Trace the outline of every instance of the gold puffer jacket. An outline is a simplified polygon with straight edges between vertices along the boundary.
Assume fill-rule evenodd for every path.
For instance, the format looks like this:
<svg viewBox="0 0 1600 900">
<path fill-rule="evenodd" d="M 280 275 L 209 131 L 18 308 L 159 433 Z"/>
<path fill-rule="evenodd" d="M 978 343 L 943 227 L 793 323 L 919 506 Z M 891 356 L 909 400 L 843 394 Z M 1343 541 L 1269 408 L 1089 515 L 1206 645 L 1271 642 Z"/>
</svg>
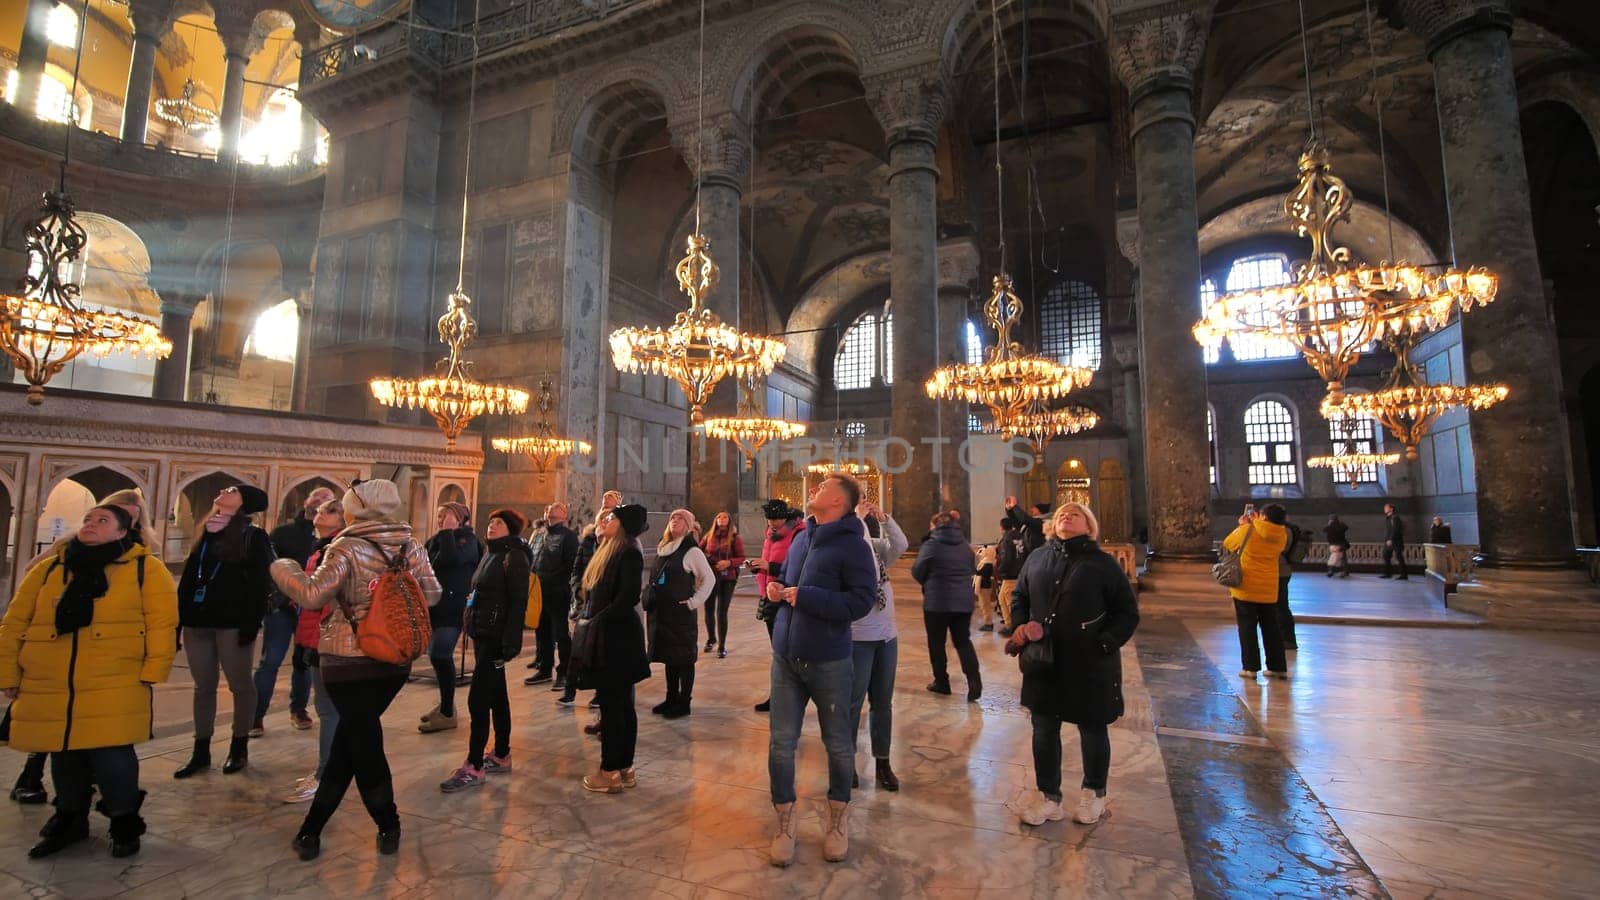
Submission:
<svg viewBox="0 0 1600 900">
<path fill-rule="evenodd" d="M 279 590 L 303 609 L 317 610 L 331 603 L 335 609 L 322 621 L 318 644 L 319 655 L 360 658 L 366 656 L 359 648 L 349 616 L 359 623 L 371 607 L 370 587 L 387 566 L 375 543 L 392 558 L 395 554 L 406 553 L 411 572 L 421 586 L 430 608 L 439 602 L 441 589 L 429 562 L 425 546 L 413 539 L 411 527 L 406 523 L 383 521 L 364 521 L 355 523 L 340 532 L 325 549 L 315 572 L 307 576 L 293 560 L 279 559 L 272 565 L 271 574 Z"/>
</svg>

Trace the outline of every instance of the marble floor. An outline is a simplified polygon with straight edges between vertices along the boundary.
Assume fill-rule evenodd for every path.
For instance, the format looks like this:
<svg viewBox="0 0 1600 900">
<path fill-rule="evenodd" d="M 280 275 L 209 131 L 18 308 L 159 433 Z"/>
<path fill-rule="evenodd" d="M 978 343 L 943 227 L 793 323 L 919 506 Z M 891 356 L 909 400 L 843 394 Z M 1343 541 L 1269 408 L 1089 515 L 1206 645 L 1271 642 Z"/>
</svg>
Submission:
<svg viewBox="0 0 1600 900">
<path fill-rule="evenodd" d="M 171 780 L 189 750 L 186 671 L 158 696 L 158 739 L 140 747 L 151 832 L 133 860 L 111 860 L 98 816 L 95 839 L 42 862 L 24 856 L 49 808 L 0 803 L 0 896 L 65 897 L 449 896 L 830 897 L 1593 896 L 1600 891 L 1600 866 L 1591 850 L 1600 827 L 1600 645 L 1593 636 L 1443 629 L 1303 625 L 1291 683 L 1249 684 L 1238 678 L 1234 630 L 1222 621 L 1151 617 L 1123 653 L 1128 714 L 1114 726 L 1110 813 L 1097 825 L 1022 826 L 1008 807 L 1033 788 L 1028 718 L 1017 702 L 1018 675 L 992 632 L 975 635 L 986 682 L 983 700 L 965 704 L 960 674 L 952 672 L 957 697 L 927 694 L 928 668 L 916 587 L 896 572 L 901 639 L 894 758 L 904 789 L 892 794 L 874 787 L 862 753 L 850 859 L 833 865 L 820 858 L 825 760 L 813 720 L 802 737 L 798 785 L 805 811 L 796 866 L 773 870 L 763 856 L 771 824 L 765 764 L 766 718 L 750 709 L 765 693 L 765 633 L 751 615 L 753 597 L 737 598 L 728 659 L 701 659 L 693 716 L 673 722 L 641 715 L 637 789 L 617 796 L 587 794 L 577 781 L 598 762 L 598 742 L 580 733 L 588 711 L 561 709 L 545 686 L 513 686 L 515 773 L 473 791 L 445 796 L 436 787 L 462 757 L 466 731 L 418 735 L 414 723 L 437 699 L 426 680 L 406 688 L 385 719 L 406 838 L 397 857 L 377 856 L 370 823 L 353 792 L 325 834 L 322 858 L 301 864 L 288 846 L 304 807 L 281 804 L 281 793 L 316 764 L 315 733 L 290 730 L 280 697 L 246 773 Z M 1065 783 L 1078 779 L 1076 737 L 1067 729 Z M 660 700 L 660 677 L 640 685 L 640 710 Z M 0 776 L 9 785 L 21 756 L 2 754 Z"/>
</svg>

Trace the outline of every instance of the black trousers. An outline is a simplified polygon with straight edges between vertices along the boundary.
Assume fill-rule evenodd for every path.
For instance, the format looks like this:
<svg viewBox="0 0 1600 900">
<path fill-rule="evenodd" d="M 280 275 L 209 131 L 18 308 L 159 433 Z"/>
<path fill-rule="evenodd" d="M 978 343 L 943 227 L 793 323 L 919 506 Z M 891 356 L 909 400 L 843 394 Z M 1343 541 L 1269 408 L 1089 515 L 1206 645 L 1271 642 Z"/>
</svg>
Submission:
<svg viewBox="0 0 1600 900">
<path fill-rule="evenodd" d="M 720 649 L 725 648 L 728 625 L 728 617 L 732 598 L 737 581 L 719 578 L 713 596 L 709 598 L 704 608 L 705 623 L 708 643 L 715 641 Z"/>
<path fill-rule="evenodd" d="M 962 672 L 970 684 L 982 683 L 978 659 L 970 637 L 971 613 L 941 613 L 924 611 L 924 617 L 931 667 L 935 681 L 942 684 L 948 684 L 946 637 L 954 644 Z"/>
<path fill-rule="evenodd" d="M 1290 577 L 1285 576 L 1279 579 L 1278 596 L 1275 615 L 1283 643 L 1286 648 L 1297 648 L 1297 642 L 1295 634 L 1295 620 L 1289 604 L 1289 587 Z"/>
<path fill-rule="evenodd" d="M 398 811 L 395 803 L 391 771 L 384 750 L 381 717 L 407 681 L 405 673 L 373 679 L 324 681 L 328 695 L 340 715 L 332 746 L 318 789 L 300 829 L 301 834 L 318 835 L 340 804 L 353 779 L 368 813 L 381 830 L 391 830 L 399 827 Z"/>
<path fill-rule="evenodd" d="M 1261 646 L 1265 647 L 1267 670 L 1274 672 L 1287 672 L 1287 666 L 1284 643 L 1276 616 L 1277 604 L 1256 603 L 1234 599 L 1241 653 L 1241 668 L 1250 671 L 1259 671 L 1261 667 Z M 1257 640 L 1258 630 L 1260 635 L 1260 644 Z"/>
<path fill-rule="evenodd" d="M 1061 802 L 1062 761 L 1061 732 L 1062 720 L 1055 716 L 1034 713 L 1032 717 L 1032 746 L 1035 765 L 1036 785 L 1040 792 L 1056 802 Z M 1083 773 L 1082 787 L 1093 790 L 1103 797 L 1106 792 L 1111 754 L 1108 726 L 1104 724 L 1092 725 L 1078 724 Z"/>
<path fill-rule="evenodd" d="M 1385 545 L 1383 552 L 1383 576 L 1392 576 L 1392 562 L 1398 562 L 1399 578 L 1407 578 L 1409 573 L 1405 559 L 1403 545 Z"/>
<path fill-rule="evenodd" d="M 621 687 L 604 683 L 596 692 L 600 705 L 601 727 L 601 769 L 611 772 L 633 767 L 638 731 L 638 720 L 634 700 L 634 686 Z"/>
<path fill-rule="evenodd" d="M 692 696 L 695 679 L 695 663 L 690 663 L 686 665 L 665 665 L 665 677 L 668 702 L 678 701 L 686 703 L 692 700 Z"/>
<path fill-rule="evenodd" d="M 52 778 L 57 794 L 55 805 L 62 812 L 88 812 L 95 786 L 101 791 L 106 815 L 113 816 L 135 813 L 140 807 L 139 762 L 132 744 L 108 747 L 52 752 L 50 758 Z"/>
<path fill-rule="evenodd" d="M 554 588 L 555 582 L 540 581 L 543 600 L 539 624 L 536 630 L 536 669 L 541 672 L 554 671 L 556 675 L 564 677 L 568 670 L 571 646 L 568 618 L 570 600 L 569 591 L 564 587 Z"/>
<path fill-rule="evenodd" d="M 482 769 L 484 753 L 492 724 L 495 741 L 494 756 L 503 757 L 510 753 L 511 712 L 504 667 L 496 665 L 496 660 L 484 651 L 482 644 L 475 644 L 475 669 L 468 695 L 468 707 L 470 718 L 467 762 L 475 769 Z"/>
</svg>

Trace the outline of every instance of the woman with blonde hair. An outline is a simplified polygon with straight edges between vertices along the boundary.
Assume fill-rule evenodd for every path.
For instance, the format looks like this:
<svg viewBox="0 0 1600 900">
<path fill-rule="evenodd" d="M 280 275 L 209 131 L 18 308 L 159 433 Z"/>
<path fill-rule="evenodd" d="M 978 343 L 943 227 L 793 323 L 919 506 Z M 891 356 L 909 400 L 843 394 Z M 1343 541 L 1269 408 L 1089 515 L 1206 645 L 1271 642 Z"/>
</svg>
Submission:
<svg viewBox="0 0 1600 900">
<path fill-rule="evenodd" d="M 649 660 L 665 665 L 666 699 L 652 708 L 653 713 L 671 719 L 690 715 L 697 656 L 698 625 L 699 611 L 715 588 L 716 576 L 694 536 L 694 516 L 688 509 L 676 509 L 671 512 L 657 549 L 657 554 L 644 602 L 649 640 Z"/>
<path fill-rule="evenodd" d="M 1037 795 L 1016 810 L 1022 822 L 1035 826 L 1063 818 L 1060 729 L 1063 722 L 1075 723 L 1079 731 L 1083 776 L 1074 821 L 1083 824 L 1095 824 L 1104 812 L 1111 751 L 1108 726 L 1123 714 L 1120 650 L 1136 629 L 1140 617 L 1131 585 L 1116 559 L 1098 547 L 1099 524 L 1090 509 L 1079 502 L 1064 503 L 1051 515 L 1053 538 L 1027 558 L 1013 593 L 1012 622 L 1019 624 L 1004 648 L 1009 655 L 1023 656 L 1031 643 L 1042 643 L 1050 653 L 1028 653 L 1022 660 L 1021 704 L 1031 710 Z"/>
<path fill-rule="evenodd" d="M 647 512 L 642 506 L 627 503 L 602 514 L 597 525 L 597 547 L 580 581 L 586 597 L 578 638 L 574 643 L 574 666 L 582 688 L 595 688 L 601 711 L 601 757 L 599 770 L 583 778 L 583 788 L 594 792 L 615 793 L 636 786 L 633 764 L 637 738 L 637 715 L 634 705 L 634 684 L 650 677 L 650 665 L 646 656 L 644 632 L 637 614 L 644 562 L 637 538 L 648 528 Z"/>
</svg>

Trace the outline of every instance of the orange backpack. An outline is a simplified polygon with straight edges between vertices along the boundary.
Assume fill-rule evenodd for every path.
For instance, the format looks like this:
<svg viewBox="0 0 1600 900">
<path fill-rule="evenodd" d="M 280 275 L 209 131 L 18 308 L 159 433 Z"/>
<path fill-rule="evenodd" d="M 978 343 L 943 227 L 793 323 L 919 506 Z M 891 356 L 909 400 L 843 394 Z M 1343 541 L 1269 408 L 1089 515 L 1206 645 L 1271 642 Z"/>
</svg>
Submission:
<svg viewBox="0 0 1600 900">
<path fill-rule="evenodd" d="M 351 619 L 359 647 L 364 654 L 377 661 L 393 665 L 407 665 L 425 653 L 431 641 L 431 625 L 426 598 L 419 583 L 409 569 L 410 541 L 392 558 L 376 542 L 363 538 L 371 543 L 385 563 L 385 568 L 370 585 L 371 604 L 367 615 L 357 624 Z"/>
</svg>

